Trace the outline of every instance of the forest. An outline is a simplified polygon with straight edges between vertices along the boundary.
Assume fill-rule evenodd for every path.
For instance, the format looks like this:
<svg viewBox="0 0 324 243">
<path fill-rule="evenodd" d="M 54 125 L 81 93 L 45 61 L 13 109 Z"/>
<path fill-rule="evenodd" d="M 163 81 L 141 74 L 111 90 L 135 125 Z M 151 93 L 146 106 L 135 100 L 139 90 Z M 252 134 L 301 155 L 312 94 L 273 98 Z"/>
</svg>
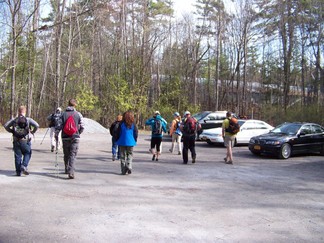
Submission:
<svg viewBox="0 0 324 243">
<path fill-rule="evenodd" d="M 196 0 L 193 11 L 176 17 L 173 0 L 0 0 L 0 124 L 15 116 L 18 106 L 26 105 L 29 116 L 46 127 L 46 117 L 58 107 L 66 107 L 69 98 L 76 98 L 78 102 L 77 110 L 87 117 L 96 120 L 106 128 L 118 115 L 130 109 L 134 112 L 138 126 L 143 127 L 144 122 L 157 109 L 167 121 L 171 121 L 173 112 L 189 110 L 193 113 L 205 110 L 228 110 L 251 118 L 264 120 L 273 125 L 286 121 L 310 121 L 324 125 L 324 72 L 323 68 L 324 36 L 324 0 Z"/>
</svg>

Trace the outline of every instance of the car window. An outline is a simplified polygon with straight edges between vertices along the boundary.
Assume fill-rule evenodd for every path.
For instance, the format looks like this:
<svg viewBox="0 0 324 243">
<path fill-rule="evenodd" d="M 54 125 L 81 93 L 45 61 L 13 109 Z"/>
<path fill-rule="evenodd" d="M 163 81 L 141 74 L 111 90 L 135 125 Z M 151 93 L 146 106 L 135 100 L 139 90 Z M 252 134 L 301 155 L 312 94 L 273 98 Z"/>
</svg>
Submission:
<svg viewBox="0 0 324 243">
<path fill-rule="evenodd" d="M 315 134 L 319 134 L 324 133 L 324 128 L 318 125 L 312 125 L 312 133 Z"/>
<path fill-rule="evenodd" d="M 256 129 L 267 129 L 268 130 L 269 129 L 267 125 L 265 123 L 261 122 L 255 122 L 255 125 Z"/>
<path fill-rule="evenodd" d="M 270 132 L 275 133 L 280 133 L 292 135 L 297 134 L 297 133 L 301 127 L 301 124 L 293 124 L 289 123 L 286 123 L 282 124 L 278 126 Z"/>
<path fill-rule="evenodd" d="M 312 134 L 311 125 L 306 125 L 302 126 L 302 127 L 300 132 L 306 134 L 307 135 L 308 134 Z"/>
</svg>

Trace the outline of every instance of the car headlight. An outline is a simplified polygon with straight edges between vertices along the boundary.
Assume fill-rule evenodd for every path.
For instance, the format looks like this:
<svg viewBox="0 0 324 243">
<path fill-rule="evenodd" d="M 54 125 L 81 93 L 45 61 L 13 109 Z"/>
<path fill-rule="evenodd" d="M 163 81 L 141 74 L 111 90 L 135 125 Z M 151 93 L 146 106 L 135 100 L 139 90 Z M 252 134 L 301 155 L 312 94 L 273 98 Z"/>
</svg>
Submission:
<svg viewBox="0 0 324 243">
<path fill-rule="evenodd" d="M 268 145 L 278 145 L 281 143 L 278 141 L 273 141 L 269 140 L 271 141 L 266 141 L 265 144 Z"/>
</svg>

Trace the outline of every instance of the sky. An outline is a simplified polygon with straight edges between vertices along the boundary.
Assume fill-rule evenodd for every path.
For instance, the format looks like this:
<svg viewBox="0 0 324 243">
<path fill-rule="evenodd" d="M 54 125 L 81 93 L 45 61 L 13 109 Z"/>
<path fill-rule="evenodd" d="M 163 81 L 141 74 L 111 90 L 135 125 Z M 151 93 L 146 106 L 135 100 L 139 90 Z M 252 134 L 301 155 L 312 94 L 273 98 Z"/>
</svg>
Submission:
<svg viewBox="0 0 324 243">
<path fill-rule="evenodd" d="M 193 0 L 173 0 L 174 4 L 174 8 L 177 16 L 181 17 L 182 15 L 183 14 L 188 13 L 194 10 L 194 6 L 192 5 L 197 1 Z"/>
</svg>

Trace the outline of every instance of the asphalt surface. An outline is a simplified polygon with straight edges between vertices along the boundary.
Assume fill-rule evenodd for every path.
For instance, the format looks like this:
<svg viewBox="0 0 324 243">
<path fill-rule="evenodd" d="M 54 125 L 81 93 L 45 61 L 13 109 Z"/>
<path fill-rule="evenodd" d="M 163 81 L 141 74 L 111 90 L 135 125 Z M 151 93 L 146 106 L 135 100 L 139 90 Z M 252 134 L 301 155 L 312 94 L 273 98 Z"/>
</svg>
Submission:
<svg viewBox="0 0 324 243">
<path fill-rule="evenodd" d="M 50 152 L 49 136 L 40 144 L 46 130 L 37 133 L 33 145 L 33 153 L 29 168 L 30 176 L 15 177 L 13 154 L 9 133 L 0 133 L 0 242 L 324 242 L 324 158 L 318 155 L 299 156 L 284 160 L 266 156 L 257 157 L 251 154 L 246 146 L 234 147 L 234 165 L 227 165 L 223 162 L 225 147 L 213 147 L 204 142 L 197 142 L 197 164 L 182 164 L 181 156 L 169 153 L 170 140 L 163 142 L 163 152 L 158 162 L 153 162 L 149 153 L 149 135 L 140 135 L 134 151 L 133 174 L 124 176 L 120 175 L 120 162 L 111 160 L 111 149 L 110 136 L 106 134 L 86 134 L 82 135 L 74 180 L 69 180 L 63 172 L 62 151 L 57 156 Z M 56 174 L 55 165 L 56 158 L 59 162 L 61 172 Z"/>
</svg>

